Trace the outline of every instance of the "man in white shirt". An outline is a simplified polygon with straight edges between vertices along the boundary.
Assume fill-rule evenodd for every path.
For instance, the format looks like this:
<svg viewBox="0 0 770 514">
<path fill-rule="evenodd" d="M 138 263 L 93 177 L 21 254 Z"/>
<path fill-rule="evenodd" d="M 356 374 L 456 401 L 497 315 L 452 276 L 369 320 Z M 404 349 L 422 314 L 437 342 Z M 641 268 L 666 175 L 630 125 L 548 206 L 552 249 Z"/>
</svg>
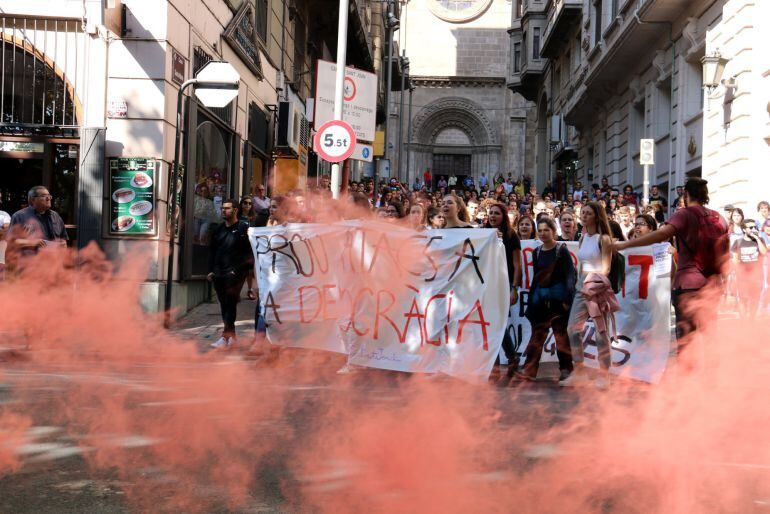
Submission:
<svg viewBox="0 0 770 514">
<path fill-rule="evenodd" d="M 488 186 L 488 180 L 485 174 L 486 173 L 482 173 L 480 178 L 479 179 L 479 186 L 482 188 L 484 188 Z"/>
<path fill-rule="evenodd" d="M 269 216 L 269 211 L 271 200 L 265 194 L 265 186 L 260 184 L 256 189 L 256 193 L 253 199 L 253 208 L 257 216 L 255 224 L 257 226 L 266 226 Z"/>
<path fill-rule="evenodd" d="M 448 181 L 448 185 L 450 188 L 456 186 L 457 182 L 457 177 L 453 174 L 449 177 Z"/>
</svg>

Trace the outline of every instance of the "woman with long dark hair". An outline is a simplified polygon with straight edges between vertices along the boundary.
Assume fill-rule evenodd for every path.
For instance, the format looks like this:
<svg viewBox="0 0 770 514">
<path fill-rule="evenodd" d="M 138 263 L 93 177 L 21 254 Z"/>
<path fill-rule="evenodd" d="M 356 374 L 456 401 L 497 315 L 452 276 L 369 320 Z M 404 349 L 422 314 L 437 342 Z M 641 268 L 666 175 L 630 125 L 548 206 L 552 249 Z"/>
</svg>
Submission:
<svg viewBox="0 0 770 514">
<path fill-rule="evenodd" d="M 565 244 L 556 241 L 556 224 L 551 218 L 543 217 L 538 221 L 538 235 L 543 244 L 533 252 L 533 280 L 530 288 L 528 307 L 525 315 L 530 322 L 532 329 L 526 352 L 526 359 L 522 373 L 516 373 L 516 377 L 522 380 L 532 381 L 536 379 L 544 343 L 551 328 L 555 338 L 560 371 L 560 380 L 566 379 L 572 371 L 573 367 L 571 350 L 567 330 L 567 323 L 572 300 L 575 292 L 576 271 L 570 253 Z"/>
<path fill-rule="evenodd" d="M 499 203 L 492 203 L 488 208 L 488 218 L 483 228 L 495 228 L 504 246 L 510 291 L 510 302 L 513 306 L 518 300 L 518 290 L 521 284 L 521 242 L 510 224 L 505 204 Z M 509 379 L 517 368 L 518 361 L 513 342 L 507 329 L 503 337 L 502 347 L 509 362 L 508 375 Z"/>
<path fill-rule="evenodd" d="M 603 389 L 609 388 L 609 371 L 611 364 L 611 351 L 607 313 L 601 308 L 598 315 L 592 316 L 589 312 L 589 302 L 593 302 L 595 298 L 602 298 L 605 303 L 611 302 L 614 296 L 609 280 L 613 247 L 612 234 L 604 208 L 597 202 L 589 202 L 581 209 L 581 218 L 583 229 L 577 256 L 580 261 L 576 294 L 570 312 L 568 327 L 574 370 L 572 374 L 559 383 L 564 386 L 582 385 L 590 381 L 584 367 L 583 333 L 586 323 L 591 316 L 595 323 L 594 339 L 598 350 L 601 374 L 595 382 L 596 388 Z M 617 299 L 611 309 L 617 310 Z"/>
</svg>

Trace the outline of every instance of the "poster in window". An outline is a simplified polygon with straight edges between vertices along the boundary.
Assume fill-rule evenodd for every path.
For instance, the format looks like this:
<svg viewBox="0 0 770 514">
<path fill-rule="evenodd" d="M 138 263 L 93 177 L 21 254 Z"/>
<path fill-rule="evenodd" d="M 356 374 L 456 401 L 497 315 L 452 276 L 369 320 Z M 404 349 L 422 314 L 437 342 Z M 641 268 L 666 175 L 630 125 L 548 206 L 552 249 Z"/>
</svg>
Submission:
<svg viewBox="0 0 770 514">
<path fill-rule="evenodd" d="M 155 235 L 157 230 L 156 201 L 156 184 L 158 173 L 158 162 L 152 158 L 111 158 L 109 162 L 110 235 L 132 236 L 141 235 Z"/>
</svg>

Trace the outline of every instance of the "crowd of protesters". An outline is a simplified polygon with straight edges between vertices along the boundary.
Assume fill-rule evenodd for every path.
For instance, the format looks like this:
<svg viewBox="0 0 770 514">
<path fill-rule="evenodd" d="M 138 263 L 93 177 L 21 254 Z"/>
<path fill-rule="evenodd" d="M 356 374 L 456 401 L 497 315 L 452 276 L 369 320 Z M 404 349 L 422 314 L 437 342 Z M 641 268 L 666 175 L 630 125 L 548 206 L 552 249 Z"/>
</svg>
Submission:
<svg viewBox="0 0 770 514">
<path fill-rule="evenodd" d="M 554 331 L 562 386 L 580 385 L 592 381 L 601 390 L 609 386 L 610 340 L 606 319 L 591 314 L 598 298 L 612 310 L 618 308 L 611 279 L 614 255 L 621 249 L 669 241 L 676 266 L 672 296 L 677 318 L 677 333 L 682 342 L 698 325 L 687 306 L 702 288 L 719 279 L 720 286 L 737 301 L 746 315 L 766 311 L 770 303 L 770 260 L 764 257 L 770 244 L 770 203 L 760 202 L 755 219 L 745 218 L 742 210 L 726 205 L 724 215 L 705 207 L 709 200 L 706 180 L 692 179 L 676 190 L 677 197 L 670 205 L 657 186 L 652 186 L 648 203 L 629 184 L 620 189 L 610 186 L 606 178 L 586 189 L 577 181 L 573 191 L 558 198 L 550 183 L 539 193 L 528 176 L 515 180 L 498 175 L 491 180 L 482 175 L 477 185 L 471 180 L 425 174 L 423 181 L 418 177 L 410 188 L 392 177 L 375 187 L 371 180 L 348 182 L 342 190 L 343 198 L 383 221 L 418 230 L 464 228 L 495 228 L 505 248 L 512 304 L 516 302 L 521 281 L 521 240 L 538 240 L 540 245 L 534 256 L 534 272 L 526 315 L 533 327 L 523 367 L 509 366 L 507 376 L 517 382 L 536 380 L 541 350 L 550 329 Z M 266 226 L 317 221 L 331 197 L 329 177 L 323 176 L 308 199 L 301 190 L 271 199 L 259 198 L 268 208 Z M 582 364 L 582 333 L 585 322 L 592 318 L 597 329 L 595 338 L 599 354 L 600 373 L 591 381 Z M 253 206 L 257 198 L 247 197 L 241 200 L 239 217 L 244 224 L 260 226 Z M 576 270 L 565 247 L 563 241 L 579 242 L 580 267 Z M 519 362 L 512 342 L 508 336 L 502 345 L 509 362 Z M 721 266 L 728 257 L 733 266 Z"/>
<path fill-rule="evenodd" d="M 434 177 L 428 172 L 409 187 L 392 177 L 375 187 L 371 180 L 344 184 L 342 202 L 332 203 L 329 176 L 322 176 L 309 193 L 299 190 L 268 198 L 260 185 L 250 196 L 222 201 L 220 222 L 211 239 L 208 279 L 212 282 L 221 306 L 225 328 L 214 348 L 228 347 L 235 343 L 236 308 L 245 283 L 249 299 L 258 299 L 247 228 L 330 220 L 324 216 L 339 215 L 339 206 L 353 207 L 357 217 L 370 216 L 416 230 L 486 228 L 496 229 L 505 249 L 512 303 L 516 303 L 521 282 L 521 241 L 538 240 L 539 246 L 533 254 L 534 270 L 526 314 L 533 327 L 523 367 L 509 366 L 508 377 L 521 382 L 537 378 L 539 356 L 549 329 L 554 331 L 562 385 L 580 385 L 588 380 L 582 361 L 582 331 L 588 318 L 594 321 L 601 373 L 593 383 L 603 389 L 609 385 L 610 339 L 605 316 L 618 307 L 614 295 L 618 290 L 612 276 L 618 250 L 668 241 L 676 263 L 672 294 L 680 346 L 699 325 L 688 306 L 703 288 L 718 283 L 727 297 L 734 299 L 743 315 L 767 314 L 770 309 L 770 203 L 761 201 L 750 218 L 739 208 L 724 206 L 724 215 L 704 207 L 710 202 L 706 180 L 692 179 L 676 189 L 677 197 L 670 205 L 655 185 L 645 203 L 629 184 L 620 189 L 609 186 L 607 178 L 585 190 L 579 181 L 571 192 L 558 198 L 550 183 L 539 193 L 528 177 L 515 180 L 498 175 L 491 180 L 482 174 L 477 186 L 472 178 Z M 45 187 L 37 186 L 29 191 L 29 206 L 11 216 L 0 210 L 0 267 L 6 245 L 24 258 L 48 246 L 66 246 L 67 235 L 60 217 L 51 208 L 51 195 Z M 510 363 L 520 360 L 508 335 L 501 345 Z M 578 242 L 579 266 L 576 270 L 563 242 Z M 258 307 L 255 316 L 256 326 L 264 330 Z M 598 302 L 610 311 L 595 315 Z"/>
</svg>

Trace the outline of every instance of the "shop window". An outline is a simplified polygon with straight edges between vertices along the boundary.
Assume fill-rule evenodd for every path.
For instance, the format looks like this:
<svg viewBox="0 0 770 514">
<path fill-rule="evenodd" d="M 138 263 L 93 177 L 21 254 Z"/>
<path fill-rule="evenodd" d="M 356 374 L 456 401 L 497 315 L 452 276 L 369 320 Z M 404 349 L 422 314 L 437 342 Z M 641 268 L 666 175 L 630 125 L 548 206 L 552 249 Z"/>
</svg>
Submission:
<svg viewBox="0 0 770 514">
<path fill-rule="evenodd" d="M 249 127 L 248 140 L 245 145 L 244 154 L 244 172 L 241 195 L 254 195 L 258 185 L 267 185 L 267 156 L 269 141 L 269 116 L 256 105 L 252 103 L 249 107 Z"/>
<path fill-rule="evenodd" d="M 214 121 L 209 119 L 199 111 L 196 148 L 192 238 L 192 263 L 191 274 L 195 276 L 205 275 L 207 271 L 210 239 L 214 231 L 222 221 L 221 216 L 222 202 L 229 197 L 232 159 L 232 134 L 218 126 Z"/>
</svg>

